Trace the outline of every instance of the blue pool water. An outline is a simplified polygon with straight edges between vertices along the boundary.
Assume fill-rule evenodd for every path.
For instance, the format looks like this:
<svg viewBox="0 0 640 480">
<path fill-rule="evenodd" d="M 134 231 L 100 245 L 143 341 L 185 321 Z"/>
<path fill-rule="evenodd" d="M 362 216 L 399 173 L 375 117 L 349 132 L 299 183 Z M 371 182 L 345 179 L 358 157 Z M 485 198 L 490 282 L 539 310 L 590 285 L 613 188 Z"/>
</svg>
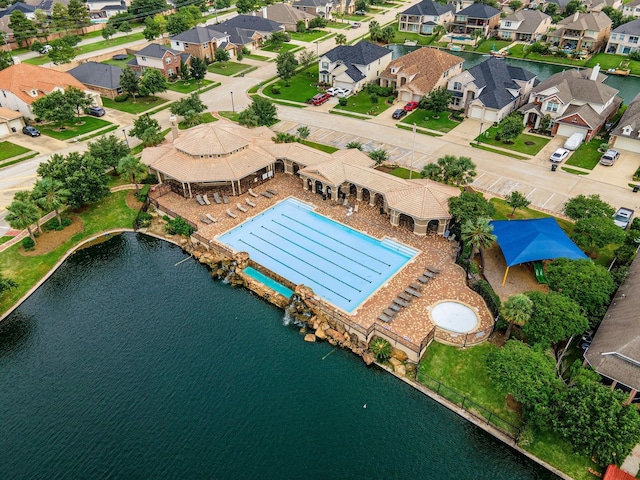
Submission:
<svg viewBox="0 0 640 480">
<path fill-rule="evenodd" d="M 296 284 L 303 284 L 312 288 L 316 294 L 347 312 L 351 312 L 418 253 L 414 249 L 388 239 L 380 241 L 314 212 L 311 205 L 289 198 L 218 237 L 219 241 L 238 251 L 247 251 L 253 260 Z"/>
<path fill-rule="evenodd" d="M 288 298 L 289 298 L 293 295 L 293 291 L 276 281 L 266 276 L 260 272 L 256 270 L 251 267 L 248 267 L 242 270 L 244 273 L 270 288 L 275 291 Z"/>
</svg>

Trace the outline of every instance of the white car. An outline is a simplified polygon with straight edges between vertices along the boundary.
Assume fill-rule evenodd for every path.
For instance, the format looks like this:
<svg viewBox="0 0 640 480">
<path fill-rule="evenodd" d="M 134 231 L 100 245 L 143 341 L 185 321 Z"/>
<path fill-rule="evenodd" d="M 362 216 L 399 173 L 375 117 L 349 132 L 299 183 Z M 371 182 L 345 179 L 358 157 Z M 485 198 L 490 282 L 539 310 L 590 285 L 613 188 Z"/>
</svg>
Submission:
<svg viewBox="0 0 640 480">
<path fill-rule="evenodd" d="M 344 89 L 340 88 L 337 94 L 338 97 L 347 97 L 352 94 L 352 90 L 350 89 Z"/>
<path fill-rule="evenodd" d="M 566 159 L 569 155 L 570 151 L 564 148 L 557 148 L 550 157 L 550 161 L 552 162 L 559 163 Z"/>
<path fill-rule="evenodd" d="M 327 88 L 326 93 L 332 96 L 334 96 L 338 95 L 341 90 L 341 89 L 336 87 L 332 87 L 328 89 Z"/>
</svg>

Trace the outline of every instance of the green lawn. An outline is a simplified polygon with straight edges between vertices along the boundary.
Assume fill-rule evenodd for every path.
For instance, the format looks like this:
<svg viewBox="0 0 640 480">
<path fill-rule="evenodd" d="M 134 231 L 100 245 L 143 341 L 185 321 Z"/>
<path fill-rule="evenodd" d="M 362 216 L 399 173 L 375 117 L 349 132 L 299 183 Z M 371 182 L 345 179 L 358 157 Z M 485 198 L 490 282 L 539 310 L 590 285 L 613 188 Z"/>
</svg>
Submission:
<svg viewBox="0 0 640 480">
<path fill-rule="evenodd" d="M 343 22 L 333 21 L 328 23 L 327 27 L 329 28 L 338 29 L 345 29 L 350 28 L 351 24 L 348 22 Z"/>
<path fill-rule="evenodd" d="M 18 283 L 18 287 L 4 294 L 0 299 L 0 312 L 4 312 L 11 306 L 44 276 L 62 256 L 69 249 L 80 241 L 105 230 L 122 227 L 131 228 L 137 212 L 126 205 L 125 199 L 129 192 L 121 191 L 110 195 L 101 201 L 88 207 L 78 214 L 82 218 L 84 225 L 84 230 L 51 252 L 37 256 L 25 256 L 20 253 L 21 247 L 19 243 L 6 250 L 0 257 L 0 269 L 6 277 L 14 279 Z"/>
<path fill-rule="evenodd" d="M 434 118 L 435 112 L 427 110 L 416 109 L 415 111 L 402 119 L 401 123 L 411 125 L 416 124 L 417 126 L 445 133 L 447 133 L 460 124 L 461 123 L 450 118 L 449 117 L 449 112 L 440 112 L 437 119 Z"/>
<path fill-rule="evenodd" d="M 587 175 L 588 173 L 581 170 L 576 169 L 562 166 L 561 169 L 562 170 L 575 175 Z"/>
<path fill-rule="evenodd" d="M 30 150 L 26 148 L 12 143 L 8 141 L 2 141 L 0 144 L 0 161 L 4 160 L 20 155 L 24 154 L 30 151 Z"/>
<path fill-rule="evenodd" d="M 535 136 L 523 133 L 518 136 L 512 144 L 506 144 L 499 140 L 495 140 L 495 135 L 500 129 L 500 127 L 491 127 L 480 136 L 475 139 L 476 141 L 480 140 L 481 143 L 487 144 L 503 148 L 530 155 L 536 155 L 550 140 L 550 138 Z"/>
<path fill-rule="evenodd" d="M 196 80 L 179 80 L 174 83 L 167 83 L 167 89 L 173 91 L 184 94 L 187 94 L 197 90 L 200 88 L 205 88 L 214 82 L 204 79 L 200 81 L 200 85 Z"/>
<path fill-rule="evenodd" d="M 594 139 L 589 142 L 583 142 L 577 150 L 569 157 L 565 163 L 565 165 L 575 166 L 591 170 L 597 165 L 602 155 L 603 154 L 597 150 L 602 142 L 602 139 Z"/>
<path fill-rule="evenodd" d="M 3 236 L 1 237 L 0 238 L 0 245 L 5 243 L 14 238 L 15 237 L 9 236 Z"/>
<path fill-rule="evenodd" d="M 248 69 L 252 66 L 250 65 L 244 64 L 237 62 L 231 61 L 222 63 L 220 62 L 215 62 L 209 65 L 207 70 L 212 73 L 219 74 L 227 76 L 231 76 Z"/>
<path fill-rule="evenodd" d="M 419 45 L 430 45 L 435 39 L 435 35 L 426 36 L 415 33 L 407 32 L 402 32 L 398 31 L 397 22 L 393 26 L 395 33 L 393 40 L 394 43 L 404 43 L 405 40 L 413 41 L 417 41 Z"/>
<path fill-rule="evenodd" d="M 83 123 L 80 125 L 76 125 L 76 120 L 64 125 L 64 130 L 58 130 L 56 126 L 52 124 L 37 126 L 41 133 L 60 140 L 66 140 L 106 127 L 114 124 L 113 123 L 92 116 L 81 116 L 79 120 Z"/>
<path fill-rule="evenodd" d="M 134 58 L 134 55 L 127 55 L 127 58 L 123 60 L 116 60 L 110 59 L 102 61 L 101 63 L 117 66 L 124 69 L 127 66 L 127 62 Z"/>
<path fill-rule="evenodd" d="M 272 45 L 268 45 L 261 48 L 264 51 L 281 53 L 297 49 L 299 46 L 295 44 L 288 43 L 285 43 L 276 48 Z"/>
<path fill-rule="evenodd" d="M 216 121 L 219 120 L 215 117 L 209 112 L 205 112 L 200 115 L 202 122 L 200 123 L 211 123 Z M 184 121 L 180 121 L 178 125 L 179 129 L 185 129 L 189 128 Z"/>
<path fill-rule="evenodd" d="M 586 66 L 591 67 L 595 66 L 595 65 L 600 63 L 601 71 L 606 74 L 607 69 L 620 67 L 621 62 L 627 62 L 630 64 L 627 68 L 631 68 L 631 74 L 640 75 L 640 61 L 630 60 L 627 56 L 610 54 L 601 53 L 593 56 L 586 64 Z"/>
<path fill-rule="evenodd" d="M 410 170 L 402 167 L 398 167 L 389 172 L 389 173 L 394 176 L 405 179 L 409 179 Z M 420 178 L 420 172 L 414 170 L 411 176 L 412 179 L 416 179 Z"/>
<path fill-rule="evenodd" d="M 517 58 L 524 58 L 524 46 L 526 45 L 521 44 L 517 44 L 509 49 L 509 56 Z"/>
<path fill-rule="evenodd" d="M 312 42 L 327 35 L 329 32 L 323 30 L 319 30 L 315 29 L 313 30 L 309 30 L 304 33 L 290 32 L 291 39 L 299 41 Z"/>
<path fill-rule="evenodd" d="M 243 58 L 247 58 L 259 61 L 269 61 L 270 59 L 270 57 L 254 54 L 247 54 L 243 56 L 245 57 Z"/>
<path fill-rule="evenodd" d="M 348 102 L 346 106 L 337 105 L 334 109 L 342 111 L 348 111 L 376 116 L 385 110 L 389 108 L 385 97 L 378 97 L 378 103 L 374 105 L 371 101 L 371 96 L 363 90 L 354 95 L 348 97 Z"/>
<path fill-rule="evenodd" d="M 219 111 L 218 114 L 232 121 L 237 123 L 239 119 L 240 113 L 240 112 L 223 111 Z"/>
<path fill-rule="evenodd" d="M 110 108 L 132 114 L 138 114 L 159 106 L 167 102 L 168 100 L 163 98 L 150 96 L 146 97 L 138 97 L 134 100 L 131 96 L 125 102 L 116 102 L 106 97 L 102 97 L 103 105 L 106 108 Z"/>
<path fill-rule="evenodd" d="M 552 215 L 529 208 L 521 208 L 516 210 L 513 216 L 511 216 L 512 208 L 504 200 L 494 197 L 489 201 L 494 205 L 495 211 L 493 218 L 495 220 L 531 219 L 536 218 L 545 218 L 552 217 Z M 562 218 L 554 217 L 560 226 L 568 235 L 573 232 L 574 224 L 571 222 Z"/>
<path fill-rule="evenodd" d="M 277 83 L 281 86 L 279 95 L 272 93 L 271 86 L 264 87 L 263 91 L 266 96 L 276 99 L 303 102 L 311 98 L 318 93 L 318 89 L 316 85 L 318 78 L 318 65 L 314 64 L 306 69 L 300 71 L 290 79 L 288 88 L 282 80 Z"/>
<path fill-rule="evenodd" d="M 537 53 L 529 52 L 525 54 L 525 59 L 533 61 L 537 61 L 567 65 L 578 67 L 585 66 L 586 62 L 585 60 L 580 60 L 574 59 L 567 57 L 559 57 L 552 55 L 542 55 Z"/>
<path fill-rule="evenodd" d="M 513 43 L 512 41 L 499 40 L 491 39 L 486 39 L 481 41 L 475 50 L 476 52 L 488 54 L 492 51 L 497 51 Z"/>
<path fill-rule="evenodd" d="M 318 143 L 307 140 L 299 139 L 299 143 L 309 146 L 316 149 L 330 154 L 334 152 L 339 150 L 340 149 L 329 145 L 327 145 Z"/>
</svg>

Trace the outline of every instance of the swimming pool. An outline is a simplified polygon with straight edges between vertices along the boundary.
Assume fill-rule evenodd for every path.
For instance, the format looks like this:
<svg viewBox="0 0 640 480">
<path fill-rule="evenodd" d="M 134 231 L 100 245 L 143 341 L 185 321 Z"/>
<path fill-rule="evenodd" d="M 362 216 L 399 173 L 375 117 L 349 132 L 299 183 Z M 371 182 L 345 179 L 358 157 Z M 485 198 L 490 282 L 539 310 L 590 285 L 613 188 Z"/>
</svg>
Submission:
<svg viewBox="0 0 640 480">
<path fill-rule="evenodd" d="M 290 197 L 216 238 L 237 251 L 245 251 L 256 262 L 296 284 L 303 284 L 312 288 L 316 294 L 350 314 L 365 300 L 418 253 L 415 249 L 390 239 L 378 240 L 314 212 L 314 206 Z"/>
<path fill-rule="evenodd" d="M 280 294 L 288 298 L 292 296 L 294 292 L 288 288 L 276 281 L 266 276 L 260 272 L 251 267 L 247 267 L 243 269 L 244 273 L 270 288 Z"/>
</svg>

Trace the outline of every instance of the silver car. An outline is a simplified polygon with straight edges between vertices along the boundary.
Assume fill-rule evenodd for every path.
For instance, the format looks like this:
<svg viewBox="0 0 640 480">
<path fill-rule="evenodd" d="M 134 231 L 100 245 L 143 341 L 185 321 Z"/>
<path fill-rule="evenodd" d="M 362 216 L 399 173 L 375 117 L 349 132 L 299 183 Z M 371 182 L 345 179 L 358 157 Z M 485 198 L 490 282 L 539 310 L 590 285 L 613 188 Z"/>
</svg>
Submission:
<svg viewBox="0 0 640 480">
<path fill-rule="evenodd" d="M 619 158 L 620 154 L 618 151 L 613 149 L 609 149 L 604 153 L 600 159 L 600 164 L 607 166 L 609 166 L 613 165 L 615 161 Z"/>
</svg>

